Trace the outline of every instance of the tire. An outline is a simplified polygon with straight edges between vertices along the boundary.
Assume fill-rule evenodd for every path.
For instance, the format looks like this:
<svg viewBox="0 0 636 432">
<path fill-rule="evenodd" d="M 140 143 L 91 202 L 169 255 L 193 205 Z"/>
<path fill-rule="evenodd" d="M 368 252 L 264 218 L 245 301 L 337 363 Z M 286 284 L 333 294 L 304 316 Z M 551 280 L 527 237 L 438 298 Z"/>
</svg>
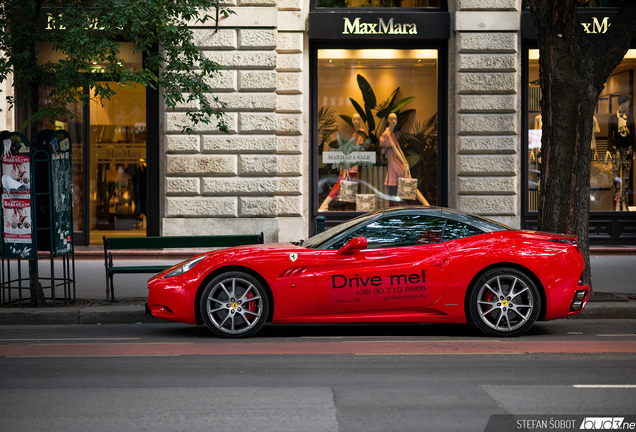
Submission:
<svg viewBox="0 0 636 432">
<path fill-rule="evenodd" d="M 232 338 L 248 337 L 257 333 L 266 321 L 269 309 L 269 302 L 267 292 L 260 282 L 253 276 L 242 272 L 232 271 L 217 276 L 206 286 L 201 297 L 200 304 L 201 315 L 208 328 L 219 337 Z"/>
<path fill-rule="evenodd" d="M 537 319 L 541 308 L 541 297 L 535 284 L 524 272 L 511 268 L 498 268 L 486 272 L 472 285 L 469 298 L 469 309 L 472 320 L 480 331 L 488 335 L 498 337 L 512 337 L 521 335 L 529 330 Z"/>
</svg>

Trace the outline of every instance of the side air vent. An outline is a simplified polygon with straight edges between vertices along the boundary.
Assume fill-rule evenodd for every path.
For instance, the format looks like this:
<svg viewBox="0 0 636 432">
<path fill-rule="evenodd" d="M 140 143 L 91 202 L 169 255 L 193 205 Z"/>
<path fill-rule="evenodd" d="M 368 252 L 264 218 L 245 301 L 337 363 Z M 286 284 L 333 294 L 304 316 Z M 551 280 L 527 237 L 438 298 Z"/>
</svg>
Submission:
<svg viewBox="0 0 636 432">
<path fill-rule="evenodd" d="M 278 277 L 280 278 L 293 277 L 297 277 L 303 275 L 308 269 L 308 267 L 293 267 L 291 268 L 286 270 Z"/>
</svg>

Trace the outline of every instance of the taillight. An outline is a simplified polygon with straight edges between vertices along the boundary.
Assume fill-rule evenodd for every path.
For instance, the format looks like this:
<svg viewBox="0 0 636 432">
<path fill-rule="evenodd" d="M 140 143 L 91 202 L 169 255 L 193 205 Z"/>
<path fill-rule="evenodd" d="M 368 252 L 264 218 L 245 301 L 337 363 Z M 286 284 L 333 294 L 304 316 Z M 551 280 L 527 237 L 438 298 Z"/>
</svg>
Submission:
<svg viewBox="0 0 636 432">
<path fill-rule="evenodd" d="M 552 239 L 551 241 L 553 242 L 571 245 L 577 247 L 578 247 L 577 241 L 572 239 L 569 239 L 560 238 L 556 239 Z"/>
<path fill-rule="evenodd" d="M 581 255 L 581 252 L 578 246 L 577 240 L 572 239 L 558 238 L 556 239 L 551 239 L 552 242 L 569 245 L 575 247 L 575 248 Z"/>
</svg>

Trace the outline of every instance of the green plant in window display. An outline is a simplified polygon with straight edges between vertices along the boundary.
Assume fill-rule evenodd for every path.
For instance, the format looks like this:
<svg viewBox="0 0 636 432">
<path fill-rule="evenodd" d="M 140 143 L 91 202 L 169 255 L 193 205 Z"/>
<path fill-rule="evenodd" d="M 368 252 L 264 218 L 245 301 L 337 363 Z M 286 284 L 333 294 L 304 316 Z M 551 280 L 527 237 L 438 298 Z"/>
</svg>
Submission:
<svg viewBox="0 0 636 432">
<path fill-rule="evenodd" d="M 398 140 L 403 149 L 410 168 L 412 176 L 419 179 L 418 187 L 424 196 L 429 197 L 434 200 L 437 195 L 437 112 L 423 122 L 415 122 L 412 133 L 404 132 L 397 132 Z M 432 201 L 431 205 L 436 205 Z"/>
<path fill-rule="evenodd" d="M 324 144 L 330 142 L 332 135 L 338 131 L 338 127 L 336 124 L 335 110 L 328 106 L 326 107 L 320 107 L 318 115 L 318 126 L 319 148 L 319 153 L 323 153 L 322 152 L 324 148 Z"/>
<path fill-rule="evenodd" d="M 386 127 L 386 120 L 389 114 L 394 113 L 398 116 L 398 128 L 405 124 L 415 112 L 415 110 L 410 110 L 399 112 L 415 98 L 414 96 L 408 97 L 395 102 L 400 89 L 399 87 L 392 92 L 388 99 L 378 105 L 375 93 L 367 80 L 362 75 L 358 74 L 357 81 L 360 91 L 363 97 L 364 107 L 359 104 L 354 98 L 349 98 L 356 111 L 360 116 L 362 121 L 365 125 L 369 136 L 363 136 L 364 139 L 369 139 L 373 147 L 377 147 L 378 139 Z M 349 125 L 353 128 L 352 116 L 343 115 L 339 116 Z M 376 124 L 375 117 L 379 120 Z"/>
</svg>

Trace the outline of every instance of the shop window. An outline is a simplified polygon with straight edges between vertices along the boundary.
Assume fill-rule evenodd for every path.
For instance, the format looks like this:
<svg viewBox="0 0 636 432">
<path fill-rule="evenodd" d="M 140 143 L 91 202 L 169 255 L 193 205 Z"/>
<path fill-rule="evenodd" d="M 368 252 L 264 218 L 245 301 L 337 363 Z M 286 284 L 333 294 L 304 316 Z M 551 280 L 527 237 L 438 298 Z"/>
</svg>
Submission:
<svg viewBox="0 0 636 432">
<path fill-rule="evenodd" d="M 110 99 L 97 102 L 94 92 L 90 94 L 90 103 L 85 106 L 78 104 L 70 107 L 73 115 L 54 119 L 48 118 L 39 122 L 38 128 L 63 129 L 69 132 L 72 142 L 72 175 L 74 199 L 73 209 L 74 231 L 84 233 L 89 244 L 102 244 L 102 235 L 113 236 L 145 236 L 147 223 L 146 206 L 147 202 L 146 161 L 146 88 L 140 84 L 121 86 L 117 83 L 103 81 L 103 85 L 108 85 L 117 92 Z M 134 51 L 132 43 L 121 42 L 121 54 L 128 68 L 142 67 L 142 53 Z M 40 64 L 55 63 L 62 58 L 48 43 L 38 46 Z M 43 86 L 40 90 L 40 105 L 51 97 L 50 90 Z M 96 62 L 90 72 L 100 74 L 105 66 Z M 80 88 L 79 92 L 86 91 Z"/>
<path fill-rule="evenodd" d="M 90 108 L 90 180 L 92 187 L 90 203 L 91 221 L 91 243 L 100 242 L 104 231 L 125 231 L 127 235 L 145 235 L 146 206 L 146 88 L 140 85 L 123 87 L 114 82 L 108 82 L 109 87 L 116 89 L 116 94 L 102 103 L 92 102 Z"/>
<path fill-rule="evenodd" d="M 437 115 L 438 99 L 438 50 L 378 49 L 318 49 L 317 103 L 318 107 L 318 130 L 316 144 L 318 148 L 318 181 L 317 188 L 319 212 L 334 211 L 367 211 L 395 205 L 437 205 L 438 129 Z"/>
<path fill-rule="evenodd" d="M 612 72 L 599 98 L 594 117 L 593 134 L 590 144 L 591 159 L 590 204 L 590 211 L 636 211 L 633 192 L 636 188 L 636 179 L 634 175 L 634 167 L 633 148 L 636 143 L 636 132 L 634 128 L 633 106 L 636 62 L 636 50 L 629 50 L 620 65 Z M 542 121 L 540 109 L 540 100 L 538 50 L 529 50 L 528 121 L 528 211 L 537 211 L 539 191 L 541 184 L 540 164 L 541 160 L 541 133 Z"/>
<path fill-rule="evenodd" d="M 316 0 L 316 8 L 423 8 L 440 9 L 440 0 Z"/>
</svg>

